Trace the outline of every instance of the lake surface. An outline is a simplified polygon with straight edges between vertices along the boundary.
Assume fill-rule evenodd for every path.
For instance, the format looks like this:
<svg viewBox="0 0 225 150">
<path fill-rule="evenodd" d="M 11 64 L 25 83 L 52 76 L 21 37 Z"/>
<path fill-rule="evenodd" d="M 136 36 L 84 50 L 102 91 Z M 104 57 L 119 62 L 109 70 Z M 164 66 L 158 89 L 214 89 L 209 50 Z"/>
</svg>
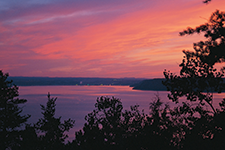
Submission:
<svg viewBox="0 0 225 150">
<path fill-rule="evenodd" d="M 153 101 L 156 94 L 158 94 L 162 101 L 168 104 L 173 107 L 175 104 L 168 100 L 167 96 L 168 92 L 166 91 L 146 91 L 132 90 L 132 87 L 126 86 L 19 86 L 19 92 L 20 98 L 24 98 L 28 100 L 26 104 L 24 105 L 23 110 L 23 114 L 30 114 L 31 116 L 28 122 L 30 123 L 34 123 L 38 121 L 38 119 L 42 117 L 40 104 L 46 105 L 48 91 L 51 95 L 51 97 L 57 97 L 56 104 L 56 117 L 62 116 L 62 120 L 70 118 L 76 121 L 73 129 L 69 133 L 69 140 L 73 140 L 75 131 L 77 131 L 82 128 L 85 122 L 84 117 L 94 109 L 94 105 L 96 102 L 97 97 L 106 96 L 111 97 L 113 96 L 117 98 L 121 99 L 125 111 L 131 108 L 129 107 L 138 103 L 140 110 L 144 109 L 146 114 L 148 113 L 149 103 Z M 218 105 L 218 102 L 222 100 L 223 97 L 225 97 L 225 93 L 220 94 L 214 94 L 214 101 L 215 105 Z"/>
</svg>

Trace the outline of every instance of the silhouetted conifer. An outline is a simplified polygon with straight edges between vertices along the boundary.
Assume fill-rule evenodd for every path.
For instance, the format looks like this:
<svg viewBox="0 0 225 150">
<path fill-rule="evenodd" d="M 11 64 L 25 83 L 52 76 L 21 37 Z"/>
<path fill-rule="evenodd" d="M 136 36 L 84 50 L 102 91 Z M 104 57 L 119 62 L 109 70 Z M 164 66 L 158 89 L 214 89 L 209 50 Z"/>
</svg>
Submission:
<svg viewBox="0 0 225 150">
<path fill-rule="evenodd" d="M 65 149 L 65 139 L 69 136 L 64 133 L 72 128 L 75 121 L 70 119 L 66 120 L 64 120 L 63 124 L 61 121 L 61 117 L 56 118 L 55 115 L 55 109 L 56 103 L 55 105 L 56 98 L 50 98 L 50 94 L 48 94 L 48 100 L 46 106 L 42 105 L 41 106 L 43 117 L 44 118 L 39 119 L 39 121 L 35 124 L 35 128 L 38 135 L 39 141 L 40 144 L 38 149 L 48 150 L 52 149 Z"/>
<path fill-rule="evenodd" d="M 20 138 L 22 130 L 21 126 L 25 125 L 26 122 L 29 117 L 29 115 L 23 115 L 21 114 L 22 110 L 22 108 L 18 106 L 25 103 L 28 100 L 16 98 L 19 94 L 18 93 L 18 87 L 12 83 L 14 81 L 9 81 L 7 80 L 8 74 L 4 74 L 0 69 L 0 148 L 3 149 L 11 148 L 15 148 L 20 145 L 19 144 L 21 140 Z"/>
</svg>

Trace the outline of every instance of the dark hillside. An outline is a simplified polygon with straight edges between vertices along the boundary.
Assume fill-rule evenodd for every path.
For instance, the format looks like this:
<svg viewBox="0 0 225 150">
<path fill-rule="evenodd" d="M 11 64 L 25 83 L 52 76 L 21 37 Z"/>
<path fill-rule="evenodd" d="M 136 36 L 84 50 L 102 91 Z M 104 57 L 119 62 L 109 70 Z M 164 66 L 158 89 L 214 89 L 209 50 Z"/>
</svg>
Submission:
<svg viewBox="0 0 225 150">
<path fill-rule="evenodd" d="M 140 83 L 133 86 L 134 88 L 132 89 L 139 90 L 147 90 L 160 91 L 164 91 L 168 90 L 166 88 L 162 83 L 162 81 L 166 80 L 164 79 L 146 79 L 148 80 L 144 80 L 140 82 Z"/>
</svg>

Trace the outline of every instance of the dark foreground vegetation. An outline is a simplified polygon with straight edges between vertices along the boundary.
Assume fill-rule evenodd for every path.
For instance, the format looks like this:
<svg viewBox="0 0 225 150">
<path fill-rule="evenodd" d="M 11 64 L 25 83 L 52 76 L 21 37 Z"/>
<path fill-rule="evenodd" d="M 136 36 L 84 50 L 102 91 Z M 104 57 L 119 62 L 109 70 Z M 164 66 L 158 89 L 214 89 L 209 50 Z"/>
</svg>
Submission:
<svg viewBox="0 0 225 150">
<path fill-rule="evenodd" d="M 86 122 L 81 130 L 75 133 L 75 139 L 70 142 L 66 142 L 67 137 L 66 132 L 70 130 L 76 121 L 70 119 L 62 121 L 60 117 L 55 117 L 56 98 L 51 98 L 49 93 L 47 104 L 41 106 L 43 117 L 33 124 L 28 124 L 29 115 L 22 115 L 22 106 L 27 100 L 18 98 L 18 87 L 7 80 L 8 75 L 0 71 L 0 148 L 4 150 L 6 149 L 25 150 L 53 150 L 57 149 L 74 150 L 95 150 L 97 149 L 118 150 L 197 150 L 201 149 L 208 150 L 220 150 L 225 148 L 225 98 L 219 104 L 220 108 L 214 108 L 213 103 L 213 93 L 219 93 L 225 89 L 224 78 L 224 67 L 219 70 L 215 66 L 216 63 L 223 63 L 225 59 L 225 12 L 215 11 L 212 15 L 207 23 L 195 28 L 188 28 L 179 34 L 182 36 L 188 34 L 199 33 L 203 33 L 207 40 L 194 43 L 194 51 L 183 51 L 185 56 L 181 64 L 180 75 L 173 74 L 168 71 L 164 71 L 165 80 L 163 82 L 170 94 L 168 94 L 168 98 L 179 105 L 173 108 L 161 102 L 159 97 L 155 96 L 155 101 L 150 102 L 149 109 L 147 113 L 138 109 L 138 105 L 131 106 L 129 110 L 123 110 L 122 102 L 117 98 L 99 97 L 95 105 L 95 109 L 85 117 Z M 188 100 L 180 103 L 179 98 L 184 96 Z M 211 0 L 206 0 L 205 4 Z"/>
<path fill-rule="evenodd" d="M 77 150 L 113 149 L 125 150 L 151 149 L 156 150 L 161 149 L 165 150 L 188 149 L 204 149 L 208 150 L 217 149 L 222 149 L 225 145 L 224 141 L 225 137 L 225 99 L 220 104 L 220 108 L 213 114 L 207 110 L 200 104 L 193 106 L 187 102 L 183 103 L 179 106 L 172 108 L 161 102 L 159 97 L 156 96 L 154 101 L 150 102 L 148 114 L 139 110 L 137 105 L 131 106 L 129 110 L 123 110 L 122 102 L 117 98 L 99 97 L 95 105 L 95 109 L 85 117 L 86 122 L 81 130 L 75 133 L 75 139 L 70 142 L 66 142 L 67 136 L 64 131 L 68 131 L 74 126 L 74 120 L 69 119 L 61 122 L 61 117 L 55 117 L 56 98 L 50 98 L 49 93 L 46 106 L 41 105 L 43 117 L 33 124 L 27 124 L 27 120 L 31 116 L 27 115 L 21 115 L 22 109 L 19 105 L 24 104 L 27 100 L 15 98 L 18 96 L 18 87 L 12 84 L 12 82 L 6 80 L 8 75 L 4 74 L 0 71 L 0 84 L 1 91 L 0 116 L 1 120 L 0 125 L 0 149 L 33 150 L 51 150 L 60 149 Z"/>
</svg>

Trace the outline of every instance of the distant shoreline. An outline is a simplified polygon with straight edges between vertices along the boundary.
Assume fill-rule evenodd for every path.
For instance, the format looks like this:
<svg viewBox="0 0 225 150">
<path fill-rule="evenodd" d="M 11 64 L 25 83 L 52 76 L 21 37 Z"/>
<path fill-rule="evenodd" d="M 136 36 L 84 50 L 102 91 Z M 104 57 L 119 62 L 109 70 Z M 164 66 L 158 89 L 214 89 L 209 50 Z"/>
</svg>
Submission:
<svg viewBox="0 0 225 150">
<path fill-rule="evenodd" d="M 128 86 L 130 85 L 65 85 L 61 84 L 63 85 L 16 85 L 20 87 L 33 86 Z M 130 87 L 131 87 L 132 86 L 130 86 Z M 136 90 L 136 89 L 135 88 L 135 90 Z"/>
<path fill-rule="evenodd" d="M 105 85 L 112 86 L 117 85 L 126 86 L 130 86 L 134 87 L 135 85 L 140 83 L 142 81 L 146 79 L 142 78 L 73 78 L 51 77 L 10 77 L 7 79 L 12 80 L 13 80 L 13 83 L 18 86 L 52 86 L 56 85 L 60 86 L 65 85 L 70 86 L 68 85 L 78 86 L 82 86 L 87 85 L 85 86 L 100 85 L 98 86 Z"/>
<path fill-rule="evenodd" d="M 165 86 L 162 83 L 163 79 L 162 78 L 156 79 L 134 78 L 77 78 L 67 77 L 69 78 L 63 77 L 9 77 L 8 80 L 13 80 L 13 84 L 17 85 L 18 86 L 128 86 L 133 87 L 133 90 L 153 91 L 167 91 Z"/>
<path fill-rule="evenodd" d="M 128 86 L 132 87 L 133 90 L 150 91 L 167 91 L 167 88 L 161 83 L 166 79 L 160 78 L 154 79 L 134 78 L 70 78 L 50 77 L 8 77 L 8 80 L 13 80 L 13 84 L 17 85 L 18 86 Z M 222 91 L 222 93 L 225 92 L 225 91 Z"/>
</svg>

